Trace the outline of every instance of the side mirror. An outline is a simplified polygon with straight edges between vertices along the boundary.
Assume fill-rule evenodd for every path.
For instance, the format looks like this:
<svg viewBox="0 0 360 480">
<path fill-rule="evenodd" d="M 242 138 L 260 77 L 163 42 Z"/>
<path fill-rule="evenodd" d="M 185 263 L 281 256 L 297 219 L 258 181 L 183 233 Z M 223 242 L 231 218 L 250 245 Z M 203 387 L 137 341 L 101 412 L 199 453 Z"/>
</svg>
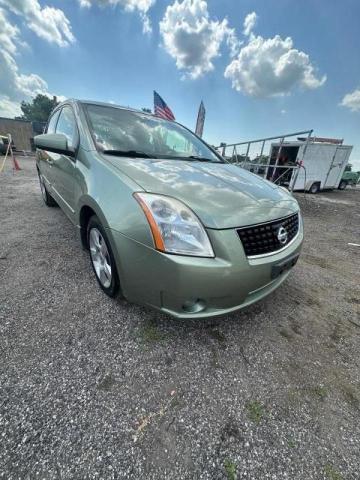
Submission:
<svg viewBox="0 0 360 480">
<path fill-rule="evenodd" d="M 74 148 L 68 146 L 68 142 L 66 136 L 62 134 L 42 134 L 34 137 L 34 142 L 36 147 L 45 150 L 56 153 L 72 156 L 75 152 Z"/>
</svg>

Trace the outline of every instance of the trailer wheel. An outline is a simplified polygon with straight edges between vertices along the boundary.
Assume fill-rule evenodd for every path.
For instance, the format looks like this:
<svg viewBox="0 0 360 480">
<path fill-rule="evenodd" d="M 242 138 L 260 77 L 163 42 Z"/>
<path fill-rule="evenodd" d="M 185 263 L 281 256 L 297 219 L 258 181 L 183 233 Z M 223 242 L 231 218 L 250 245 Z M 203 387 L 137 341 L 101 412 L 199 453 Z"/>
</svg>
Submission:
<svg viewBox="0 0 360 480">
<path fill-rule="evenodd" d="M 346 186 L 347 188 L 348 182 L 347 180 L 341 180 L 339 185 L 338 188 L 340 190 L 345 190 Z"/>
<path fill-rule="evenodd" d="M 309 190 L 309 193 L 313 194 L 317 194 L 319 192 L 320 188 L 320 183 L 318 182 L 314 182 L 311 186 Z"/>
</svg>

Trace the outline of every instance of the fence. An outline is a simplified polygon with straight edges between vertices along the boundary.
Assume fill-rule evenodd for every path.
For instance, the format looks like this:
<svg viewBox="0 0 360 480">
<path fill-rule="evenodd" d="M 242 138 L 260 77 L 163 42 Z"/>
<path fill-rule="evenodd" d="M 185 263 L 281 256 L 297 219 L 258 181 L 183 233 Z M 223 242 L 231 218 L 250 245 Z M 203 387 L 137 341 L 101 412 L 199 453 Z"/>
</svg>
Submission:
<svg viewBox="0 0 360 480">
<path fill-rule="evenodd" d="M 270 180 L 277 184 L 281 183 L 285 175 L 291 179 L 288 186 L 289 190 L 292 191 L 294 186 L 313 131 L 312 129 L 303 131 L 270 137 L 229 144 L 221 143 L 216 149 L 228 161 Z M 302 151 L 302 157 L 292 164 L 280 165 L 279 161 L 282 155 L 282 149 L 292 141 L 296 140 L 299 135 L 305 135 L 304 143 L 305 147 Z M 271 144 L 270 142 L 278 143 L 278 145 L 275 157 L 271 155 Z M 269 144 L 269 154 L 264 154 L 265 150 Z M 291 170 L 291 175 L 288 174 Z"/>
</svg>

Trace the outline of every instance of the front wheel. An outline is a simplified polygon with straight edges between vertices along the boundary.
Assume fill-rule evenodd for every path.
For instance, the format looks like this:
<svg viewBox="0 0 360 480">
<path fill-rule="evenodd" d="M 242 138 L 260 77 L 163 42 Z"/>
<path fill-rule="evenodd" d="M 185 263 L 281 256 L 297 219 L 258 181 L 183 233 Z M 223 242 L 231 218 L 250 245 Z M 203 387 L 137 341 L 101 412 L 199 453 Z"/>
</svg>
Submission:
<svg viewBox="0 0 360 480">
<path fill-rule="evenodd" d="M 119 290 L 120 285 L 114 258 L 108 238 L 105 230 L 96 216 L 92 216 L 88 224 L 87 233 L 87 237 L 90 254 L 91 263 L 98 282 L 103 291 L 110 297 L 115 297 Z"/>
</svg>

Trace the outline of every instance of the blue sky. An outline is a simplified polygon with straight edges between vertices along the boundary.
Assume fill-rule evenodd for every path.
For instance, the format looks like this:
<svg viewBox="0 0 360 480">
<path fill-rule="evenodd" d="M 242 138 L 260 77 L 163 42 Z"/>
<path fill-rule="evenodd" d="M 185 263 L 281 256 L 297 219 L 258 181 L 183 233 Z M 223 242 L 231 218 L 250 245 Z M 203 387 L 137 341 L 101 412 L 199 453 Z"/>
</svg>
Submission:
<svg viewBox="0 0 360 480">
<path fill-rule="evenodd" d="M 39 92 L 68 97 L 94 99 L 138 107 L 152 107 L 152 91 L 156 89 L 172 109 L 178 121 L 194 129 L 199 102 L 203 99 L 207 112 L 204 136 L 210 143 L 231 142 L 313 128 L 316 135 L 344 138 L 346 143 L 354 145 L 351 161 L 360 169 L 360 2 L 356 0 L 302 0 L 185 0 L 176 2 L 160 0 L 16 0 L 0 0 L 0 115 L 16 115 L 19 102 Z"/>
</svg>

